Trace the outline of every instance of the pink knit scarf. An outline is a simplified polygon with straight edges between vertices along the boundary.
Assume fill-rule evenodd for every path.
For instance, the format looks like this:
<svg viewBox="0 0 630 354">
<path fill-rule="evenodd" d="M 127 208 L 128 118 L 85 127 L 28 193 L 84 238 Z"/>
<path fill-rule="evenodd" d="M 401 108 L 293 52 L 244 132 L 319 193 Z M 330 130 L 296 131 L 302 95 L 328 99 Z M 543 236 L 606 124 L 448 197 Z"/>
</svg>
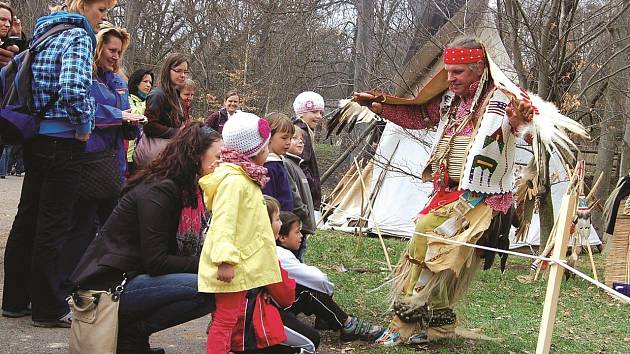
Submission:
<svg viewBox="0 0 630 354">
<path fill-rule="evenodd" d="M 270 178 L 266 176 L 268 170 L 264 167 L 256 164 L 248 157 L 242 153 L 232 149 L 226 148 L 222 148 L 221 159 L 215 162 L 216 167 L 222 163 L 231 163 L 240 166 L 252 180 L 258 184 L 262 189 L 270 179 Z"/>
</svg>

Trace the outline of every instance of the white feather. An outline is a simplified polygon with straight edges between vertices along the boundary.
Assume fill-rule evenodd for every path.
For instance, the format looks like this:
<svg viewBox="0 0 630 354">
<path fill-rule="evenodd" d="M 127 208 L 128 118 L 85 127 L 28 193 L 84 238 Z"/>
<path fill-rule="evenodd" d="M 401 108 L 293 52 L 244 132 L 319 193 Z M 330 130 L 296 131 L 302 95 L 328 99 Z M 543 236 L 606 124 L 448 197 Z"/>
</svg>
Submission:
<svg viewBox="0 0 630 354">
<path fill-rule="evenodd" d="M 552 150 L 560 148 L 566 151 L 569 155 L 574 156 L 570 148 L 577 149 L 577 147 L 569 137 L 566 131 L 589 139 L 589 136 L 585 128 L 579 123 L 560 113 L 558 109 L 553 103 L 546 101 L 534 94 L 528 92 L 532 104 L 538 111 L 534 116 L 532 122 L 522 131 L 523 135 L 530 134 L 533 136 L 539 136 L 547 151 L 551 153 Z"/>
<path fill-rule="evenodd" d="M 342 99 L 340 100 L 339 100 L 338 104 L 338 108 L 342 108 L 348 104 L 348 103 L 352 102 L 351 99 Z"/>
</svg>

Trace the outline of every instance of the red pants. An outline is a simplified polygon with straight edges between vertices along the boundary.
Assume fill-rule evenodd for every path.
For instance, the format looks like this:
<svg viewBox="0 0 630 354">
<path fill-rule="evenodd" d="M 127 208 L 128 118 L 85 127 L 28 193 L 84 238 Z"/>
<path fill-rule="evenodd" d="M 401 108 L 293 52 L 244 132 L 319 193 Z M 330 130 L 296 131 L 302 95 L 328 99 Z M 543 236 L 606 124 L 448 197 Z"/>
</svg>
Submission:
<svg viewBox="0 0 630 354">
<path fill-rule="evenodd" d="M 239 314 L 245 311 L 245 305 L 246 291 L 231 293 L 215 293 L 216 310 L 212 315 L 212 322 L 208 334 L 206 350 L 206 354 L 227 354 L 231 349 L 231 340 L 233 328 L 235 327 Z"/>
</svg>

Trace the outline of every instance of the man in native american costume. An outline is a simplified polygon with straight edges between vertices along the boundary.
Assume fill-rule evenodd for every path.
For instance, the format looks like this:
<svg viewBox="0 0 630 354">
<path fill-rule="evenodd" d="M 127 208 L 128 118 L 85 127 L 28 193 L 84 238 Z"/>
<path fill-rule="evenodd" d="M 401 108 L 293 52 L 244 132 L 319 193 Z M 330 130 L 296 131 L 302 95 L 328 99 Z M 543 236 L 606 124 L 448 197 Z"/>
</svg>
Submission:
<svg viewBox="0 0 630 354">
<path fill-rule="evenodd" d="M 406 129 L 425 129 L 437 126 L 437 133 L 430 158 L 423 173 L 423 179 L 433 181 L 434 192 L 427 205 L 419 212 L 416 223 L 416 231 L 398 265 L 393 283 L 395 315 L 388 329 L 378 340 L 379 344 L 392 345 L 404 342 L 413 344 L 453 336 L 457 318 L 452 308 L 466 291 L 481 262 L 481 256 L 473 248 L 447 243 L 444 239 L 456 240 L 470 244 L 490 244 L 497 247 L 497 238 L 501 236 L 504 248 L 509 245 L 508 236 L 513 200 L 515 139 L 531 121 L 536 110 L 531 104 L 527 93 L 509 81 L 488 56 L 482 44 L 473 37 L 462 37 L 449 44 L 443 53 L 444 68 L 412 100 L 366 92 L 354 94 L 353 101 L 368 108 L 382 117 Z M 493 256 L 483 255 L 492 263 Z"/>
</svg>

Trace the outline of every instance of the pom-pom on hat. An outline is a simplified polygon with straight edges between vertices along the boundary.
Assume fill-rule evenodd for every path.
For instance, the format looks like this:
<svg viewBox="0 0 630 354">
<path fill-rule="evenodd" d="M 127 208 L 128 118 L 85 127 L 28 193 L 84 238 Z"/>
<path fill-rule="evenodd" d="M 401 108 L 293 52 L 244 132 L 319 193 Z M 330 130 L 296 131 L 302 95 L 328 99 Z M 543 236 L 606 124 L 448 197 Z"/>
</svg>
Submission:
<svg viewBox="0 0 630 354">
<path fill-rule="evenodd" d="M 299 94 L 295 99 L 293 105 L 296 116 L 306 112 L 322 111 L 323 113 L 325 105 L 323 97 L 317 93 L 310 91 L 306 91 Z"/>
<path fill-rule="evenodd" d="M 245 112 L 237 112 L 228 119 L 224 126 L 222 133 L 225 148 L 233 149 L 249 157 L 252 157 L 259 153 L 262 149 L 269 141 L 271 132 L 268 124 L 266 120 L 258 117 L 254 114 Z"/>
</svg>

